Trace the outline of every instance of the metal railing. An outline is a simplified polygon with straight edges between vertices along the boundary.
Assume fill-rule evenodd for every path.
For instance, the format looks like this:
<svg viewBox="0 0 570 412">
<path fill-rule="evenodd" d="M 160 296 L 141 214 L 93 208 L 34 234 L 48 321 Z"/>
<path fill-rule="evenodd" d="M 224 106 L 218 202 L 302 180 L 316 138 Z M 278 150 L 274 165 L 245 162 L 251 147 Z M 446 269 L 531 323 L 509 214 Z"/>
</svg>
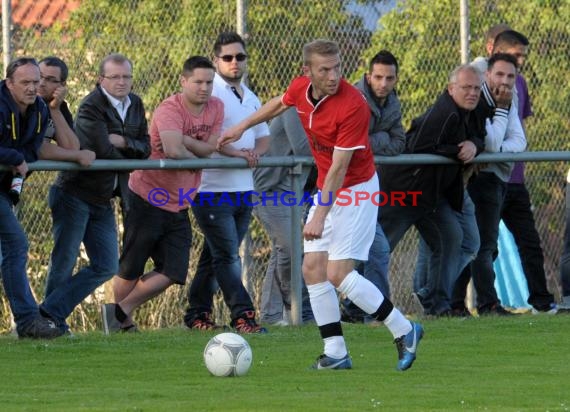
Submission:
<svg viewBox="0 0 570 412">
<path fill-rule="evenodd" d="M 76 170 L 94 171 L 113 170 L 161 169 L 163 170 L 178 169 L 235 168 L 243 168 L 248 167 L 245 159 L 227 158 L 222 159 L 158 160 L 96 160 L 90 167 L 83 167 L 71 162 L 51 161 L 42 160 L 29 164 L 29 169 L 36 171 Z M 302 207 L 293 207 L 292 220 L 299 224 L 292 224 L 294 239 L 299 239 L 298 243 L 293 241 L 291 283 L 292 293 L 291 322 L 296 325 L 301 323 L 301 297 L 302 235 L 301 231 Z M 542 152 L 505 153 L 483 153 L 473 160 L 473 163 L 485 163 L 509 161 L 541 162 L 562 161 L 570 161 L 570 151 L 544 151 Z M 303 184 L 300 178 L 303 167 L 311 167 L 314 163 L 313 157 L 291 156 L 281 157 L 262 157 L 259 161 L 258 167 L 290 167 L 296 197 L 302 196 Z M 376 156 L 374 161 L 378 164 L 451 164 L 457 162 L 451 159 L 436 155 L 418 154 L 405 154 L 392 157 Z M 9 168 L 0 165 L 0 170 L 5 170 Z"/>
</svg>

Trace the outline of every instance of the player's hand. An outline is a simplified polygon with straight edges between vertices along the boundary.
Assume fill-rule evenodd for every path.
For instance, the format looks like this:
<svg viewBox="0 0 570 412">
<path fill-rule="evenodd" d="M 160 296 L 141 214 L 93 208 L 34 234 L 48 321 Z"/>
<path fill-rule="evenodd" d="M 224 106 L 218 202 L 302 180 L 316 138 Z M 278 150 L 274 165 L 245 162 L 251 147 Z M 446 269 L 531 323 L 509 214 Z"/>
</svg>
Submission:
<svg viewBox="0 0 570 412">
<path fill-rule="evenodd" d="M 303 231 L 303 235 L 305 240 L 313 240 L 321 238 L 324 230 L 324 221 L 320 221 L 313 218 L 304 225 Z"/>
<path fill-rule="evenodd" d="M 55 109 L 55 110 L 59 109 L 67 94 L 67 89 L 65 86 L 61 85 L 60 86 L 56 88 L 54 92 L 53 91 L 52 99 L 49 103 L 50 110 L 51 109 Z"/>
<path fill-rule="evenodd" d="M 236 125 L 230 128 L 223 132 L 221 136 L 217 139 L 217 143 L 216 147 L 218 151 L 222 149 L 225 145 L 239 140 L 244 131 Z"/>
<path fill-rule="evenodd" d="M 78 156 L 77 154 L 76 162 L 80 165 L 86 167 L 91 165 L 94 160 L 95 160 L 96 156 L 95 152 L 85 149 L 83 149 L 78 151 Z"/>
<path fill-rule="evenodd" d="M 475 157 L 477 153 L 477 149 L 474 143 L 468 140 L 467 140 L 457 144 L 460 149 L 460 150 L 457 156 L 459 160 L 460 160 L 465 163 L 467 163 L 471 161 Z"/>
</svg>

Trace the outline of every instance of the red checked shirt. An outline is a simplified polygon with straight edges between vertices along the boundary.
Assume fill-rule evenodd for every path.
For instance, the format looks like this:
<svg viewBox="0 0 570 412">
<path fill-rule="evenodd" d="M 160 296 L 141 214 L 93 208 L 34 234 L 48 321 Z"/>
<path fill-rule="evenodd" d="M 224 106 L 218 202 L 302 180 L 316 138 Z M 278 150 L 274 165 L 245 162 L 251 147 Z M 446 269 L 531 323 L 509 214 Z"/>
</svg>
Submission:
<svg viewBox="0 0 570 412">
<path fill-rule="evenodd" d="M 365 99 L 360 91 L 342 79 L 336 94 L 327 96 L 314 105 L 309 96 L 311 83 L 309 78 L 305 76 L 294 78 L 282 98 L 283 105 L 295 106 L 309 140 L 311 150 L 316 162 L 318 171 L 317 187 L 322 190 L 325 178 L 332 164 L 332 157 L 334 149 L 343 150 L 354 150 L 342 187 L 346 188 L 369 180 L 375 172 L 373 155 L 369 144 L 368 131 L 370 111 Z"/>
</svg>

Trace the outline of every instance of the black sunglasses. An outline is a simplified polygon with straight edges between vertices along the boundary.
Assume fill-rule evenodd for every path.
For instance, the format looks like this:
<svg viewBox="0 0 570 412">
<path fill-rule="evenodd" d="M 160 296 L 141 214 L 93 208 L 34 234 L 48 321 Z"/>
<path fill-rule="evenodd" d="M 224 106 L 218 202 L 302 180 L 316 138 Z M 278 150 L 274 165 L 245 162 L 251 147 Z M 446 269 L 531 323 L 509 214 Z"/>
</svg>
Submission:
<svg viewBox="0 0 570 412">
<path fill-rule="evenodd" d="M 242 53 L 239 53 L 235 55 L 226 55 L 218 56 L 221 60 L 227 63 L 231 62 L 235 59 L 234 58 L 239 62 L 242 62 L 246 60 L 248 56 L 247 55 Z"/>
</svg>

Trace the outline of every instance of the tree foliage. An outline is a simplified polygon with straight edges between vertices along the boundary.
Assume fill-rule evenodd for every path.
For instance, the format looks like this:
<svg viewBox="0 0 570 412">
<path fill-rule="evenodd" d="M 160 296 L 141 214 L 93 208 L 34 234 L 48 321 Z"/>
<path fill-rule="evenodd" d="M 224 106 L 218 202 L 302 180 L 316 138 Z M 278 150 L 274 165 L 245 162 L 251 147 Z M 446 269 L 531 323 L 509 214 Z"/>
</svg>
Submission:
<svg viewBox="0 0 570 412">
<path fill-rule="evenodd" d="M 224 0 L 213 2 L 205 0 L 182 0 L 174 2 L 160 2 L 152 0 L 93 0 L 84 2 L 66 23 L 54 25 L 40 36 L 24 36 L 25 43 L 20 53 L 32 51 L 34 55 L 54 54 L 64 58 L 70 67 L 70 99 L 75 108 L 80 97 L 84 96 L 96 82 L 99 60 L 110 52 L 122 52 L 134 62 L 135 91 L 142 96 L 148 110 L 152 111 L 164 98 L 178 90 L 178 77 L 183 61 L 192 54 L 199 54 L 212 57 L 212 47 L 219 32 L 223 30 L 236 30 L 236 0 Z M 367 44 L 370 33 L 362 29 L 360 20 L 351 17 L 345 12 L 343 0 L 306 2 L 297 0 L 265 0 L 249 2 L 247 12 L 246 39 L 249 57 L 250 84 L 264 101 L 283 91 L 289 79 L 300 73 L 302 45 L 309 40 L 321 37 L 343 39 L 351 61 L 357 61 L 361 51 Z"/>
<path fill-rule="evenodd" d="M 530 53 L 522 72 L 527 80 L 535 115 L 529 119 L 526 125 L 530 150 L 570 150 L 570 88 L 566 87 L 570 79 L 570 24 L 570 2 L 562 0 L 530 0 L 518 5 L 508 1 L 496 0 L 470 0 L 469 7 L 471 58 L 485 54 L 485 35 L 488 28 L 497 23 L 507 23 L 514 29 L 526 35 L 530 41 Z M 460 63 L 460 33 L 459 2 L 455 0 L 443 0 L 435 2 L 427 2 L 420 0 L 406 0 L 380 19 L 381 29 L 373 34 L 370 47 L 363 53 L 363 60 L 368 61 L 378 51 L 383 48 L 391 50 L 399 60 L 400 68 L 398 92 L 403 104 L 404 126 L 408 127 L 412 118 L 418 116 L 430 106 L 445 88 L 449 72 Z M 545 182 L 537 186 L 535 201 L 548 202 L 553 194 L 551 183 Z M 537 172 L 551 169 L 554 164 L 544 163 L 529 164 L 529 168 Z M 557 164 L 558 172 L 563 175 L 563 165 Z M 361 74 L 366 68 L 362 68 L 357 74 Z"/>
</svg>

